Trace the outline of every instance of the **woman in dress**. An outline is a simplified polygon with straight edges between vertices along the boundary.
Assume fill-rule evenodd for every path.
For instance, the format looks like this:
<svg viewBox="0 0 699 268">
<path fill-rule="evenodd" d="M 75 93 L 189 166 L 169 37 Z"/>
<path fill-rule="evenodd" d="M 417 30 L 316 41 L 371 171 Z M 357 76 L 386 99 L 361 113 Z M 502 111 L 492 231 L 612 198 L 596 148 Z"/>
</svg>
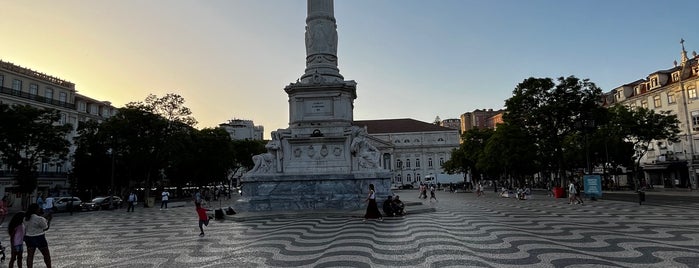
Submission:
<svg viewBox="0 0 699 268">
<path fill-rule="evenodd" d="M 378 219 L 378 221 L 383 221 L 382 216 L 379 210 L 377 205 L 376 200 L 375 188 L 373 184 L 369 184 L 369 193 L 367 198 L 364 202 L 368 202 L 367 210 L 364 219 L 365 222 L 368 219 Z"/>
</svg>

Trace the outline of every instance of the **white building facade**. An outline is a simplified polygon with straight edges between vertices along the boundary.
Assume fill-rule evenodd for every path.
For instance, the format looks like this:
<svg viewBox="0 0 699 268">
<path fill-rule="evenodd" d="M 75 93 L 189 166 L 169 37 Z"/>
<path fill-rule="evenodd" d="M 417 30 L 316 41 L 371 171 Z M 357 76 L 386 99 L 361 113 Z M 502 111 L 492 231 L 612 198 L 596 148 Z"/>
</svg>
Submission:
<svg viewBox="0 0 699 268">
<path fill-rule="evenodd" d="M 372 139 L 372 143 L 381 151 L 381 166 L 393 173 L 392 183 L 399 185 L 409 184 L 416 186 L 425 182 L 424 177 L 428 175 L 445 174 L 442 165 L 451 158 L 451 150 L 459 148 L 460 138 L 459 130 L 440 126 L 412 119 L 388 119 L 384 120 L 372 120 L 354 121 L 354 125 L 365 128 Z"/>
</svg>

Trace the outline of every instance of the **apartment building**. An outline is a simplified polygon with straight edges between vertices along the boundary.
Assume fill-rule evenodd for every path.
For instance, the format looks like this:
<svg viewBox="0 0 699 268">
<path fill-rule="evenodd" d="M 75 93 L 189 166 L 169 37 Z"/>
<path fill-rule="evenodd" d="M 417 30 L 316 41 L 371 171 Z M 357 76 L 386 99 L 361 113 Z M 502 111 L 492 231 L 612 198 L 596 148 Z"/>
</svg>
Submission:
<svg viewBox="0 0 699 268">
<path fill-rule="evenodd" d="M 29 105 L 40 108 L 59 110 L 61 115 L 60 124 L 72 124 L 73 130 L 65 137 L 72 142 L 76 134 L 77 127 L 79 122 L 90 120 L 102 121 L 116 113 L 116 108 L 107 101 L 100 101 L 77 93 L 75 83 L 5 61 L 0 61 L 0 103 L 9 104 Z M 39 191 L 43 191 L 60 188 L 69 189 L 68 174 L 72 168 L 71 159 L 57 165 L 42 163 L 37 167 L 39 173 L 38 184 Z M 14 171 L 9 169 L 7 165 L 0 163 L 0 193 L 13 192 L 14 182 Z M 70 152 L 74 152 L 76 147 L 72 146 Z"/>
<path fill-rule="evenodd" d="M 659 70 L 649 74 L 644 78 L 620 86 L 605 94 L 604 105 L 609 106 L 616 104 L 621 104 L 631 107 L 644 107 L 658 112 L 667 111 L 677 116 L 680 122 L 680 142 L 675 143 L 665 140 L 658 140 L 652 142 L 648 151 L 640 161 L 645 180 L 655 187 L 682 188 L 690 187 L 697 189 L 697 171 L 699 164 L 697 141 L 699 132 L 699 96 L 697 90 L 699 86 L 699 58 L 696 52 L 692 52 L 692 58 L 688 58 L 683 41 L 679 64 L 676 60 L 674 66 L 668 69 Z"/>
</svg>

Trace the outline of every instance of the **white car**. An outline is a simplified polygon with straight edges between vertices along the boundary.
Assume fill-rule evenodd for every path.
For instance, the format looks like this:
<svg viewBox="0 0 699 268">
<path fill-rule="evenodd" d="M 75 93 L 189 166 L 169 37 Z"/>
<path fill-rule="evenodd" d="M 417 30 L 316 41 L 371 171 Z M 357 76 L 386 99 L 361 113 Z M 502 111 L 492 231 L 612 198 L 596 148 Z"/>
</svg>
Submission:
<svg viewBox="0 0 699 268">
<path fill-rule="evenodd" d="M 72 203 L 73 211 L 80 211 L 82 202 L 80 198 L 76 197 L 56 197 L 54 203 L 54 208 L 55 212 L 58 212 L 69 211 L 70 205 L 71 205 L 71 201 L 72 199 Z"/>
</svg>

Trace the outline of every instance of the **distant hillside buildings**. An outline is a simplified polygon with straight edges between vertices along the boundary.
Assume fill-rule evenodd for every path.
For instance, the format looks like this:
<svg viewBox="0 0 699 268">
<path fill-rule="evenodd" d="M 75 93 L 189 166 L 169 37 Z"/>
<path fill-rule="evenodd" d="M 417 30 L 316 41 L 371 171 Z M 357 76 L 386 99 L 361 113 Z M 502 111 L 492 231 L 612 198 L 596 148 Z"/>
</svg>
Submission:
<svg viewBox="0 0 699 268">
<path fill-rule="evenodd" d="M 219 124 L 219 126 L 228 132 L 232 140 L 263 140 L 264 128 L 263 126 L 255 126 L 252 120 L 233 119 L 225 123 Z"/>
</svg>

